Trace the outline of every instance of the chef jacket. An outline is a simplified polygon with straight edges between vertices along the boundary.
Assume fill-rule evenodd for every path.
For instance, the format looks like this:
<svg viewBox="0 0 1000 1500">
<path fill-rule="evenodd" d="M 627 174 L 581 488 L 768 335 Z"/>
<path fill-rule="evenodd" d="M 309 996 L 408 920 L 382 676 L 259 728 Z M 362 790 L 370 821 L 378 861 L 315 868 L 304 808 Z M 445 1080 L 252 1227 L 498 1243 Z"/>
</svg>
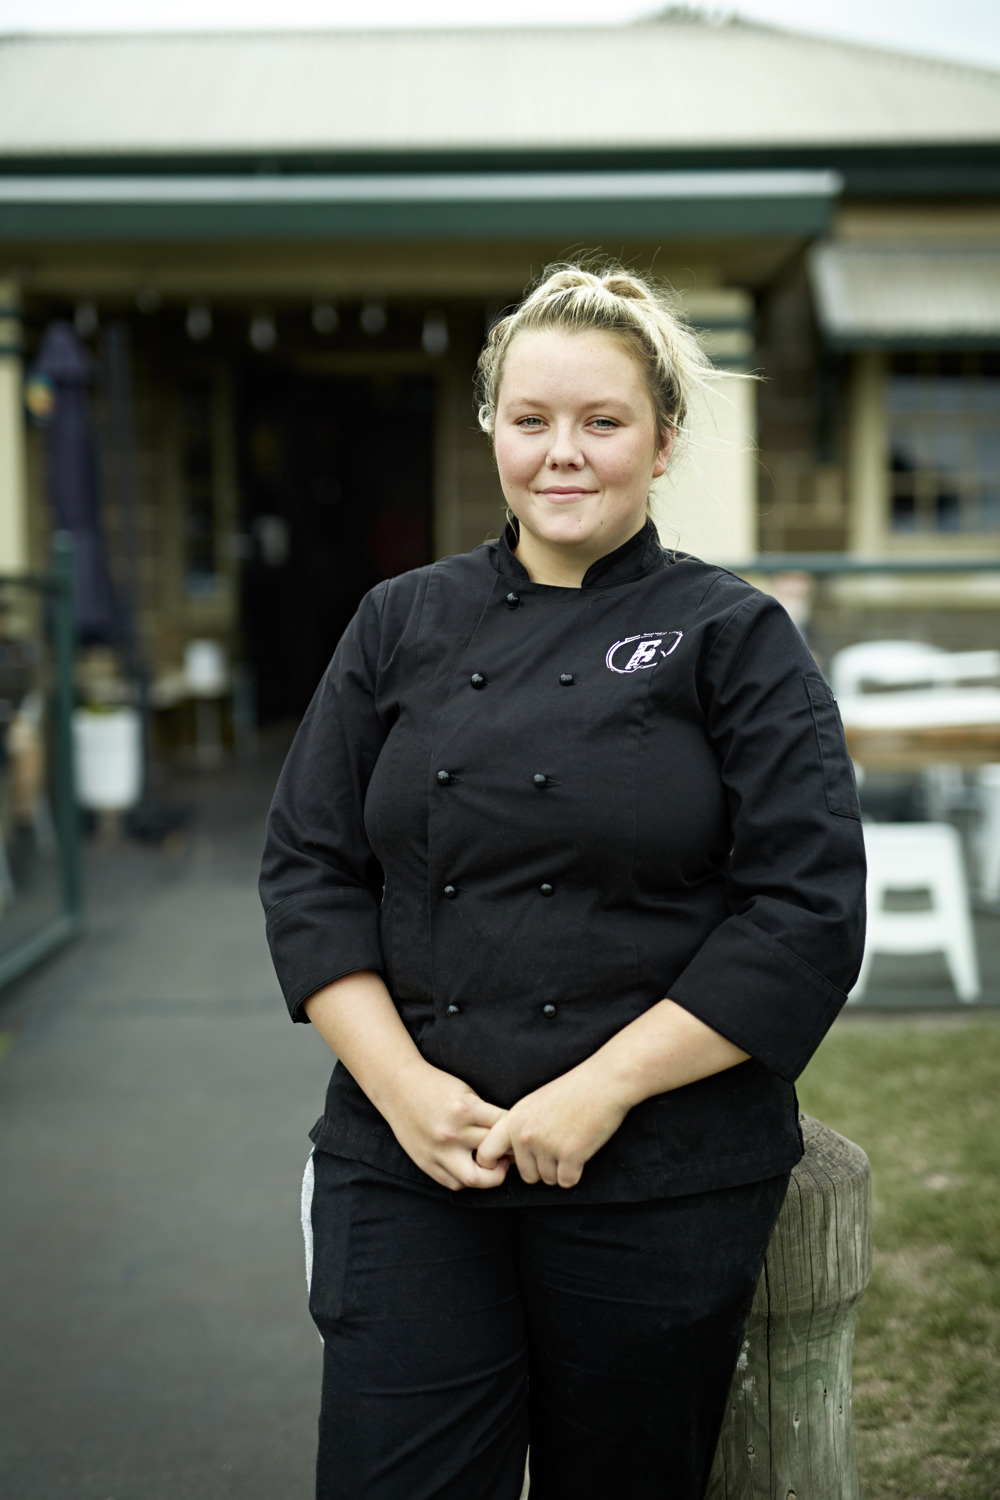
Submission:
<svg viewBox="0 0 1000 1500">
<path fill-rule="evenodd" d="M 291 747 L 271 808 L 261 881 L 271 953 L 293 1020 L 313 991 L 355 970 L 379 971 L 421 1055 L 503 1108 L 577 1064 L 666 996 L 751 1055 L 743 1064 L 637 1104 L 572 1189 L 524 1184 L 512 1168 L 503 1187 L 458 1194 L 473 1205 L 636 1201 L 745 1183 L 789 1170 L 802 1154 L 794 1081 L 842 1006 L 863 954 L 864 854 L 855 782 L 834 697 L 783 607 L 728 571 L 661 547 L 651 524 L 589 568 L 579 589 L 533 583 L 514 553 L 516 534 L 381 583 L 365 597 L 339 645 Z M 410 1177 L 422 1176 L 344 1066 L 337 1064 L 313 1139 L 318 1148 Z"/>
</svg>

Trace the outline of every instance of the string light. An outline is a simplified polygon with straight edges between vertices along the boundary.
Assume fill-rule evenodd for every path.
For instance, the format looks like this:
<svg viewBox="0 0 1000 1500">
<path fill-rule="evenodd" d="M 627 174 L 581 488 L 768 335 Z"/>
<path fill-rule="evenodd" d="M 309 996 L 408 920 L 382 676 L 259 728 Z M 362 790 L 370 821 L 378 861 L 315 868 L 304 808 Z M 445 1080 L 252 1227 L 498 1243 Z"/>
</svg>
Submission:
<svg viewBox="0 0 1000 1500">
<path fill-rule="evenodd" d="M 447 351 L 449 343 L 449 336 L 447 320 L 444 314 L 440 312 L 428 312 L 424 318 L 421 339 L 421 343 L 425 353 L 432 357 L 439 357 Z"/>
<path fill-rule="evenodd" d="M 312 316 L 312 323 L 315 330 L 320 334 L 326 336 L 334 332 L 339 325 L 339 313 L 331 301 L 318 301 L 313 305 Z"/>
<path fill-rule="evenodd" d="M 80 300 L 75 307 L 73 320 L 75 329 L 80 338 L 86 339 L 92 337 L 97 331 L 99 324 L 99 318 L 95 303 L 91 300 Z"/>
<path fill-rule="evenodd" d="M 268 309 L 260 309 L 255 311 L 252 317 L 249 330 L 249 340 L 252 346 L 259 352 L 266 352 L 275 346 L 277 339 L 277 329 L 273 314 Z"/>
<path fill-rule="evenodd" d="M 213 321 L 210 309 L 205 302 L 195 302 L 190 305 L 187 311 L 185 322 L 186 331 L 189 338 L 196 342 L 203 342 L 210 337 L 213 327 Z"/>
<path fill-rule="evenodd" d="M 363 304 L 360 316 L 360 324 L 364 332 L 370 336 L 376 336 L 382 333 L 387 323 L 387 312 L 383 302 L 375 300 L 368 300 Z"/>
</svg>

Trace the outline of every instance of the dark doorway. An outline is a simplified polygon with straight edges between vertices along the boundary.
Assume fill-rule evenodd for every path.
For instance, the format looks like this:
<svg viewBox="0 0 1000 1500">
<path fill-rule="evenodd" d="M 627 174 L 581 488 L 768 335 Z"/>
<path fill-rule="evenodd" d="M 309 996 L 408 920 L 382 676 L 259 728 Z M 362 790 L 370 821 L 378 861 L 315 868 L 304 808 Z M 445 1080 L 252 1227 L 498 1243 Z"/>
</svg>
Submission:
<svg viewBox="0 0 1000 1500">
<path fill-rule="evenodd" d="M 240 486 L 249 553 L 245 564 L 242 618 L 245 655 L 256 677 L 258 715 L 262 724 L 302 713 L 362 595 L 379 581 L 432 560 L 434 387 L 428 376 L 317 377 L 271 369 L 246 373 L 238 405 Z"/>
</svg>

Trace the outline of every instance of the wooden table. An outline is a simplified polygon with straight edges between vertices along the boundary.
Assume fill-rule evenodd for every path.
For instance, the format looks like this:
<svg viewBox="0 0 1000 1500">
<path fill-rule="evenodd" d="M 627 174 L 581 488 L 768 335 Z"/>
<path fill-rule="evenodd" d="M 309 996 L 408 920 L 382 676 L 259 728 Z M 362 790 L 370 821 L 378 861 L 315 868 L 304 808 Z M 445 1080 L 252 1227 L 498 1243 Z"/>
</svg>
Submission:
<svg viewBox="0 0 1000 1500">
<path fill-rule="evenodd" d="M 967 766 L 1000 763 L 1000 725 L 929 729 L 916 729 L 908 731 L 846 728 L 847 747 L 853 760 L 871 770 L 919 770 L 929 765 L 946 763 Z"/>
<path fill-rule="evenodd" d="M 928 765 L 947 763 L 969 766 L 1000 762 L 1000 689 L 990 687 L 923 690 L 861 694 L 840 703 L 849 752 L 855 761 L 871 770 L 918 770 Z"/>
</svg>

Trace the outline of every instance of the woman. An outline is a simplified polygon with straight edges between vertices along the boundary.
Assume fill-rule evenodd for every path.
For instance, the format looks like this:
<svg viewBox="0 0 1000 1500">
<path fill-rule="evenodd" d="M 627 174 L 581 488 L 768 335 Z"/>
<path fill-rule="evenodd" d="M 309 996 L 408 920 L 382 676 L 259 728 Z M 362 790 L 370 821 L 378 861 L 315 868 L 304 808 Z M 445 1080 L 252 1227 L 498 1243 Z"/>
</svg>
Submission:
<svg viewBox="0 0 1000 1500">
<path fill-rule="evenodd" d="M 294 1019 L 311 1021 L 340 1058 L 315 1130 L 311 1311 L 326 1343 L 317 1494 L 324 1500 L 517 1500 L 530 1435 L 532 1500 L 700 1499 L 764 1250 L 801 1147 L 793 1082 L 836 1015 L 857 972 L 863 941 L 863 849 L 852 775 L 834 701 L 786 612 L 730 572 L 661 548 L 647 516 L 648 495 L 684 427 L 690 391 L 712 375 L 695 342 L 650 285 L 615 268 L 599 276 L 572 266 L 552 272 L 514 313 L 495 324 L 480 360 L 481 424 L 491 436 L 511 520 L 501 540 L 378 585 L 347 629 L 293 745 L 274 799 L 261 881 L 272 953 Z"/>
</svg>

